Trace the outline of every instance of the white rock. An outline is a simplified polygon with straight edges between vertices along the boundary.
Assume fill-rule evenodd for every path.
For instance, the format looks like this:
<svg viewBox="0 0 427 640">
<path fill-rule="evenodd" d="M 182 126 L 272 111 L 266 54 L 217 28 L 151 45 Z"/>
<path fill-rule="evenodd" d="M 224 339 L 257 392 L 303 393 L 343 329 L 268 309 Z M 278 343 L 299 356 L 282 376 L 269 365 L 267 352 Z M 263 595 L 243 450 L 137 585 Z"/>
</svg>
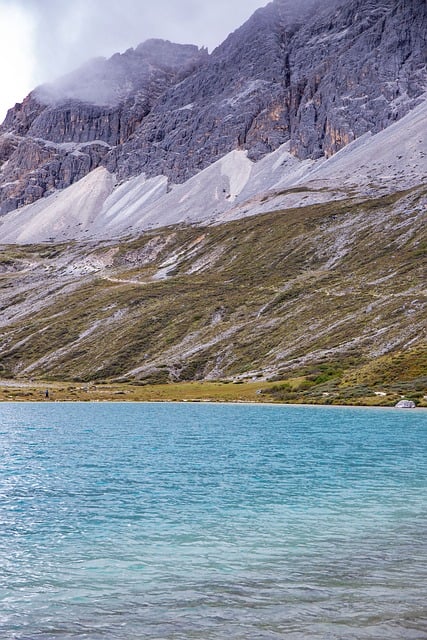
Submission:
<svg viewBox="0 0 427 640">
<path fill-rule="evenodd" d="M 416 404 L 412 401 L 406 400 L 401 400 L 394 406 L 397 408 L 405 408 L 409 409 L 416 408 Z"/>
</svg>

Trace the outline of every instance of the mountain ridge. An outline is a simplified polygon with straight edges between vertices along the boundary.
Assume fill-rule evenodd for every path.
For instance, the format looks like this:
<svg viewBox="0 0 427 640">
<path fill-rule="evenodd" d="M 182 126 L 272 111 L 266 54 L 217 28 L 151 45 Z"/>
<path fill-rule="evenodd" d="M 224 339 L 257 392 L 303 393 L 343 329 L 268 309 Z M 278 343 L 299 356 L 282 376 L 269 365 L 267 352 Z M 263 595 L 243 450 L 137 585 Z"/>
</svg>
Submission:
<svg viewBox="0 0 427 640">
<path fill-rule="evenodd" d="M 149 179 L 139 176 L 117 185 L 116 178 L 104 168 L 100 167 L 66 189 L 0 218 L 0 235 L 4 243 L 24 243 L 96 238 L 105 239 L 141 233 L 145 230 L 170 224 L 206 224 L 241 218 L 280 209 L 338 200 L 353 200 L 415 187 L 427 181 L 427 131 L 423 124 L 427 119 L 427 100 L 423 102 L 399 121 L 375 135 L 366 134 L 327 159 L 298 161 L 289 151 L 289 142 L 256 163 L 252 162 L 245 151 L 237 150 L 231 152 L 184 183 L 170 188 L 167 179 L 161 176 Z"/>
<path fill-rule="evenodd" d="M 0 130 L 0 215 L 75 183 L 98 166 L 105 166 L 121 182 L 144 172 L 148 178 L 163 175 L 172 183 L 182 183 L 234 149 L 245 149 L 255 162 L 289 141 L 291 153 L 300 159 L 327 157 L 368 131 L 375 133 L 406 114 L 414 106 L 426 87 L 425 51 L 427 20 L 426 4 L 418 0 L 383 0 L 380 4 L 365 0 L 354 3 L 336 2 L 325 8 L 309 1 L 306 6 L 315 8 L 305 21 L 294 15 L 289 0 L 276 0 L 258 11 L 210 54 L 189 45 L 176 45 L 157 41 L 157 54 L 148 55 L 149 44 L 93 64 L 95 76 L 104 74 L 115 87 L 113 69 L 122 77 L 121 65 L 133 69 L 133 59 L 144 60 L 130 91 L 116 106 L 74 100 L 76 95 L 62 103 L 43 105 L 37 97 L 52 90 L 39 89 L 9 112 Z M 178 72 L 159 68 L 153 73 L 152 62 L 163 48 L 173 51 L 181 61 Z M 93 91 L 93 83 L 83 74 L 79 91 Z M 61 146 L 64 142 L 85 143 L 86 148 L 71 151 Z"/>
</svg>

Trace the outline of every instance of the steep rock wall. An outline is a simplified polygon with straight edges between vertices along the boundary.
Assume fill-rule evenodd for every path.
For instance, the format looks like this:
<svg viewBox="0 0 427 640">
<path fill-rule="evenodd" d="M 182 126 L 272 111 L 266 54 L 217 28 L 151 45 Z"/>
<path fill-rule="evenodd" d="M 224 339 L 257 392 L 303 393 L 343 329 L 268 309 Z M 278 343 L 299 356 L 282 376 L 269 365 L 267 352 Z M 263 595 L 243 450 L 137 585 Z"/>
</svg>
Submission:
<svg viewBox="0 0 427 640">
<path fill-rule="evenodd" d="M 303 0 L 297 5 L 290 0 L 276 0 L 258 11 L 211 54 L 190 45 L 181 45 L 155 40 L 106 60 L 97 59 L 54 84 L 37 89 L 21 104 L 10 110 L 0 131 L 0 215 L 75 182 L 101 164 L 122 180 L 143 172 L 148 176 L 165 175 L 174 183 L 183 182 L 233 149 L 247 149 L 250 158 L 256 161 L 289 140 L 292 153 L 301 159 L 329 157 L 363 133 L 380 131 L 414 107 L 427 86 L 426 62 L 427 6 L 425 0 L 334 0 L 325 6 L 320 0 Z"/>
</svg>

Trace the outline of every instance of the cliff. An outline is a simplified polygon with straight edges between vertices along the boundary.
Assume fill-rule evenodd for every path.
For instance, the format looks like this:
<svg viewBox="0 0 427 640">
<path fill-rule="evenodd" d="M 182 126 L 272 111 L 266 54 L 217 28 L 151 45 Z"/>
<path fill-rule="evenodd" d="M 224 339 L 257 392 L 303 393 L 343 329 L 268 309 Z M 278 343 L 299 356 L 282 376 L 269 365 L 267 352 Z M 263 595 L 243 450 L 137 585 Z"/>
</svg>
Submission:
<svg viewBox="0 0 427 640">
<path fill-rule="evenodd" d="M 211 55 L 195 47 L 154 40 L 107 60 L 97 59 L 50 86 L 40 87 L 9 111 L 0 131 L 0 215 L 75 183 L 98 166 L 104 166 L 121 181 L 144 172 L 148 178 L 162 174 L 175 183 L 183 182 L 234 149 L 248 150 L 249 158 L 257 161 L 289 141 L 291 153 L 299 159 L 328 157 L 368 131 L 374 133 L 382 130 L 414 108 L 426 87 L 425 53 L 427 26 L 427 9 L 424 0 L 357 0 L 353 2 L 334 1 L 325 6 L 318 0 L 304 0 L 296 11 L 291 0 L 276 0 L 256 12 L 242 27 L 233 33 Z"/>
</svg>

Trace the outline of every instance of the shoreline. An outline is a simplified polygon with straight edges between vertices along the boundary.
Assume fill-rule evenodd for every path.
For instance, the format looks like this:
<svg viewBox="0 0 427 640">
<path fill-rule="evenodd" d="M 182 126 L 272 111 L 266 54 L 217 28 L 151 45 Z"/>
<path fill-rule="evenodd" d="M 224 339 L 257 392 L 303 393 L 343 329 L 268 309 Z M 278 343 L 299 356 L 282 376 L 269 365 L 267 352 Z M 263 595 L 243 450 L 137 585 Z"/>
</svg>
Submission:
<svg viewBox="0 0 427 640">
<path fill-rule="evenodd" d="M 110 399 L 100 400 L 10 400 L 0 400 L 0 406 L 10 404 L 19 405 L 23 404 L 44 405 L 56 405 L 60 404 L 81 405 L 104 405 L 108 404 L 119 405 L 164 405 L 168 404 L 175 405 L 179 404 L 186 405 L 209 405 L 216 406 L 220 405 L 239 406 L 272 407 L 283 408 L 287 407 L 294 408 L 346 409 L 357 409 L 380 410 L 411 412 L 420 412 L 425 411 L 427 407 L 423 406 L 410 408 L 401 408 L 393 406 L 379 405 L 370 405 L 332 404 L 269 402 L 246 401 L 206 400 L 112 400 Z"/>
<path fill-rule="evenodd" d="M 142 385 L 110 382 L 94 383 L 37 380 L 31 381 L 26 380 L 0 379 L 0 402 L 51 403 L 65 402 L 100 403 L 146 403 L 235 404 L 243 404 L 277 406 L 299 406 L 373 408 L 397 408 L 396 404 L 403 399 L 413 399 L 409 396 L 402 397 L 396 393 L 376 394 L 373 389 L 363 397 L 352 398 L 338 391 L 333 394 L 312 396 L 296 391 L 291 398 L 283 398 L 272 395 L 278 382 L 256 381 L 239 382 L 223 381 L 194 381 L 153 385 Z M 416 404 L 419 409 L 427 408 L 427 398 L 418 398 Z"/>
</svg>

